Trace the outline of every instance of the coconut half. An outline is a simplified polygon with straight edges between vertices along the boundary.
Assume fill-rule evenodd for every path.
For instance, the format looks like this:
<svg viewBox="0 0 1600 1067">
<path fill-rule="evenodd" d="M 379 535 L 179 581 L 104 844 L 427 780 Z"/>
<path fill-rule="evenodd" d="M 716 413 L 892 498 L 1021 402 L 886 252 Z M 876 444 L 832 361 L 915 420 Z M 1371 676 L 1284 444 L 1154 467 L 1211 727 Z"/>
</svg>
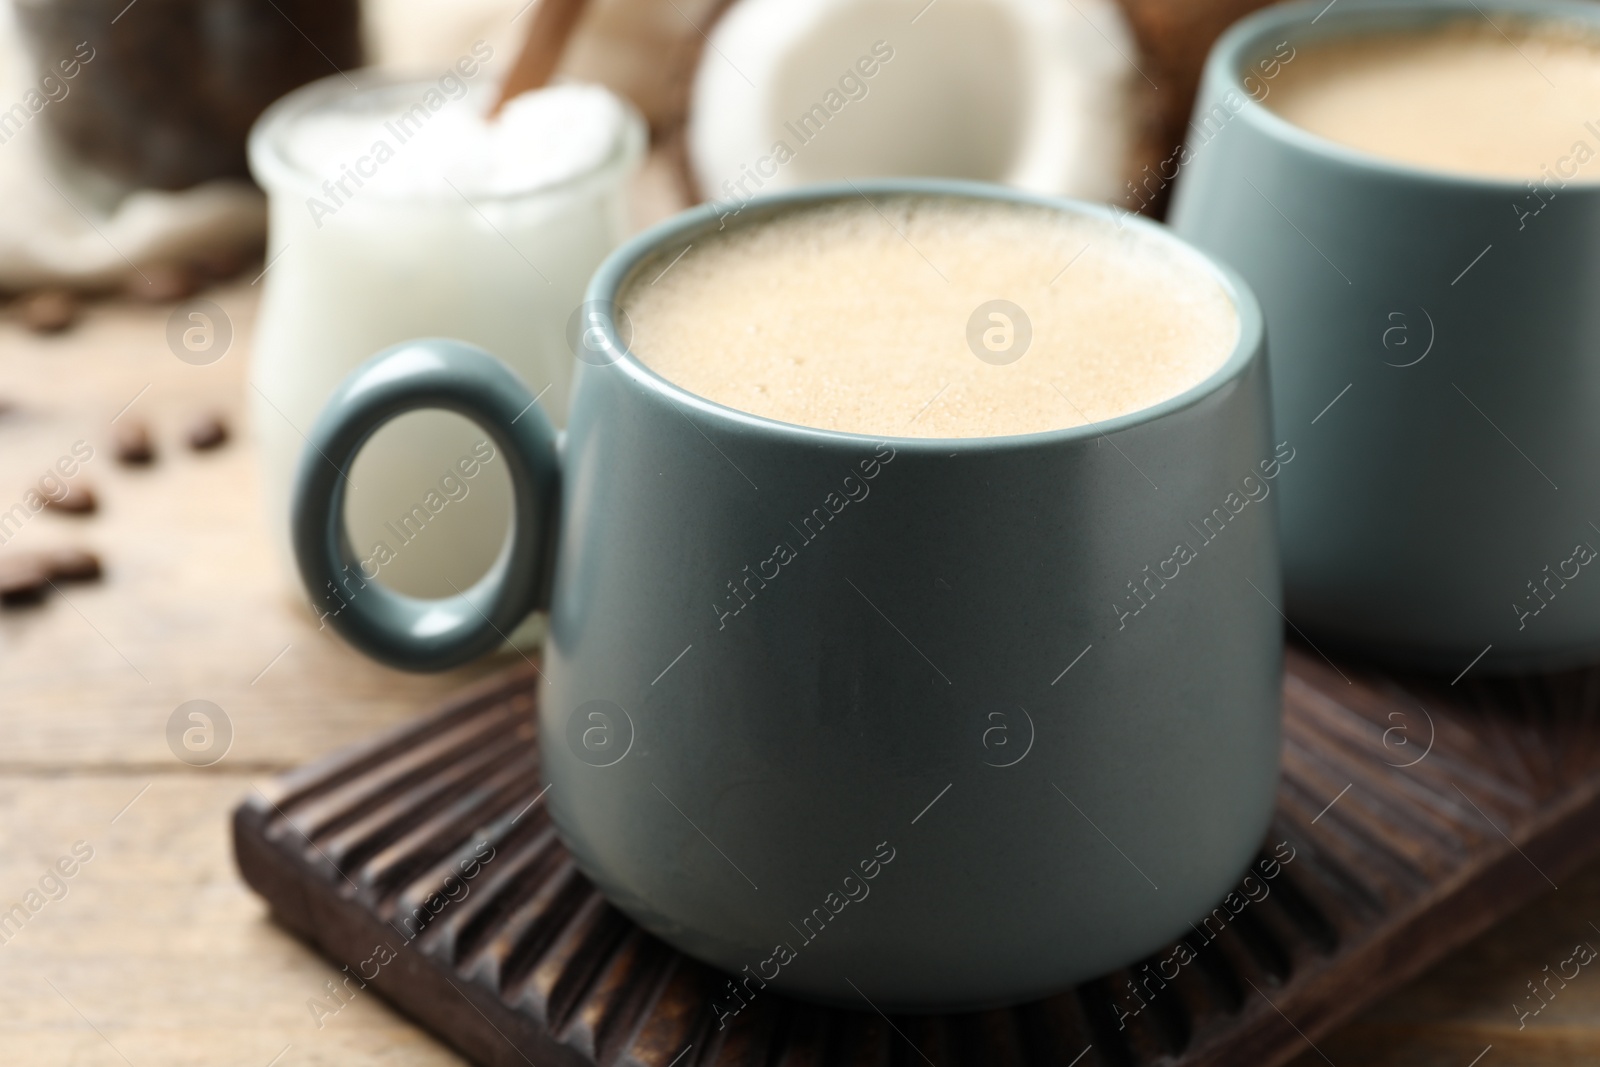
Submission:
<svg viewBox="0 0 1600 1067">
<path fill-rule="evenodd" d="M 709 36 L 693 84 L 688 130 L 689 159 L 701 192 L 710 199 L 737 203 L 754 195 L 815 181 L 888 176 L 942 176 L 999 182 L 1042 193 L 1106 201 L 1117 195 L 1130 171 L 1149 85 L 1138 71 L 1134 37 L 1119 6 L 1106 0 L 736 0 Z"/>
</svg>

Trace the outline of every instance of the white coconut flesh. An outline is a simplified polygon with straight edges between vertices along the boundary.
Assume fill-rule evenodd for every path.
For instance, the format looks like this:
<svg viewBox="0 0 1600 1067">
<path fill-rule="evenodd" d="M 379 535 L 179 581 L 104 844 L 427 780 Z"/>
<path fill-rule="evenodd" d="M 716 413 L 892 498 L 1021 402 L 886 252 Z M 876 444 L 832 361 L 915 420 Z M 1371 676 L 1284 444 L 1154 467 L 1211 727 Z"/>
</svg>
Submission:
<svg viewBox="0 0 1600 1067">
<path fill-rule="evenodd" d="M 941 176 L 1001 182 L 1032 191 L 1102 200 L 1116 198 L 1126 178 L 1145 83 L 1126 18 L 1110 0 L 770 0 L 737 0 L 710 35 L 695 77 L 689 121 L 689 151 L 699 188 L 709 199 L 727 201 L 816 181 L 887 176 Z"/>
</svg>

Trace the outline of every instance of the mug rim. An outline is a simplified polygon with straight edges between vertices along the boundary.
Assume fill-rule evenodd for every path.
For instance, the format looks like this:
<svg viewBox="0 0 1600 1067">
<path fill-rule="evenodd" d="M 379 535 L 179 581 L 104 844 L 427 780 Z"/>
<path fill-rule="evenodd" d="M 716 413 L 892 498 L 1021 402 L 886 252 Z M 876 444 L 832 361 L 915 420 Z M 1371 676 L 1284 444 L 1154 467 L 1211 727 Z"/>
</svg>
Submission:
<svg viewBox="0 0 1600 1067">
<path fill-rule="evenodd" d="M 609 310 L 598 326 L 609 359 L 599 366 L 579 361 L 578 377 L 613 367 L 665 401 L 680 403 L 747 433 L 765 432 L 819 443 L 853 445 L 886 442 L 913 452 L 983 451 L 1043 447 L 1097 439 L 1160 420 L 1201 403 L 1241 379 L 1264 353 L 1265 316 L 1243 276 L 1158 222 L 1104 205 L 1042 194 L 989 182 L 936 178 L 881 178 L 815 183 L 754 197 L 740 205 L 738 226 L 751 225 L 768 216 L 793 209 L 877 194 L 883 196 L 939 196 L 1036 206 L 1131 226 L 1186 253 L 1222 287 L 1238 318 L 1238 335 L 1230 352 L 1214 371 L 1187 389 L 1148 406 L 1101 420 L 1068 427 L 1020 434 L 965 437 L 916 437 L 866 434 L 791 423 L 734 408 L 695 393 L 656 372 L 617 339 L 615 327 L 616 300 L 637 272 L 662 249 L 677 242 L 690 242 L 708 230 L 722 227 L 717 201 L 709 201 L 686 210 L 635 235 L 606 257 L 589 283 L 583 307 L 602 306 Z"/>
<path fill-rule="evenodd" d="M 1302 31 L 1298 41 L 1283 36 L 1291 44 L 1334 39 L 1389 29 L 1424 29 L 1455 18 L 1502 14 L 1512 18 L 1556 19 L 1587 24 L 1600 38 L 1600 7 L 1588 0 L 1487 0 L 1482 5 L 1471 0 L 1336 0 L 1337 6 L 1322 0 L 1291 0 L 1258 10 L 1234 22 L 1216 41 L 1205 62 L 1202 85 L 1215 91 L 1232 90 L 1245 99 L 1234 119 L 1255 123 L 1264 135 L 1324 162 L 1387 180 L 1452 187 L 1468 191 L 1523 195 L 1528 179 L 1511 179 L 1407 163 L 1345 145 L 1298 126 L 1257 99 L 1244 85 L 1245 63 L 1257 57 L 1269 40 L 1296 26 Z M 1568 181 L 1573 192 L 1600 188 L 1600 178 L 1584 182 Z"/>
</svg>

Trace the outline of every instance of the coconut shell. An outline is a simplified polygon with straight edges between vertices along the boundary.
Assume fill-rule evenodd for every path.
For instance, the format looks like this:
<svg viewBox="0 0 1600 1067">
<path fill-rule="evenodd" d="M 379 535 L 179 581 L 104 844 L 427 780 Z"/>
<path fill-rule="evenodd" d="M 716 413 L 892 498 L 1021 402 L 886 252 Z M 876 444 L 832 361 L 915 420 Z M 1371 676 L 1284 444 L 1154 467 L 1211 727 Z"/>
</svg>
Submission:
<svg viewBox="0 0 1600 1067">
<path fill-rule="evenodd" d="M 592 0 L 560 67 L 568 75 L 605 84 L 631 100 L 649 120 L 655 145 L 673 164 L 686 204 L 704 199 L 690 172 L 683 142 L 693 76 L 714 26 L 734 0 Z M 1204 61 L 1213 43 L 1234 21 L 1268 4 L 1266 0 L 1116 0 L 1126 13 L 1139 47 L 1138 66 L 1154 86 L 1144 98 L 1146 107 L 1129 168 L 1129 180 L 1173 154 L 1183 141 Z M 1165 209 L 1166 196 L 1159 197 L 1151 210 L 1159 216 Z"/>
</svg>

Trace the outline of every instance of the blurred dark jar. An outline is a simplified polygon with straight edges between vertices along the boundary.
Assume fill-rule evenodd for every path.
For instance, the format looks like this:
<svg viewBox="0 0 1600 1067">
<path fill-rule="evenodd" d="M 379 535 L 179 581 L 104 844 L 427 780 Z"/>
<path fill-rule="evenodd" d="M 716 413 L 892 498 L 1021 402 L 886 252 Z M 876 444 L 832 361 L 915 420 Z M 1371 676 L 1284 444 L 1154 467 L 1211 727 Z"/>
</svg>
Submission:
<svg viewBox="0 0 1600 1067">
<path fill-rule="evenodd" d="M 67 90 L 47 84 L 49 102 L 40 115 L 69 154 L 114 178 L 140 186 L 179 190 L 213 178 L 249 178 L 245 144 L 252 122 L 272 101 L 305 83 L 362 64 L 359 0 L 133 0 L 14 0 L 40 80 L 52 78 Z"/>
</svg>

